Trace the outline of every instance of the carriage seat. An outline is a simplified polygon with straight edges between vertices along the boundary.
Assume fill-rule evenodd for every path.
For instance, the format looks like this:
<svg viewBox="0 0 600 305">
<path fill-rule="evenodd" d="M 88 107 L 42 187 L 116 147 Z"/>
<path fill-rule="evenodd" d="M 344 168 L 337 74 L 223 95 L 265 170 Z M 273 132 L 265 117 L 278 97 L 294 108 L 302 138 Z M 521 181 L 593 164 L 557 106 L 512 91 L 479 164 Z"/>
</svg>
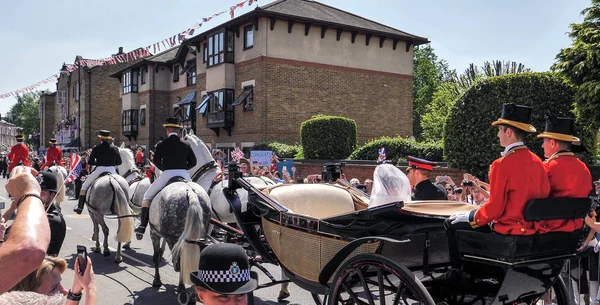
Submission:
<svg viewBox="0 0 600 305">
<path fill-rule="evenodd" d="M 288 212 L 296 214 L 303 215 L 318 219 L 328 218 L 334 216 L 355 211 L 354 202 L 352 196 L 346 191 L 338 187 L 324 184 L 291 184 L 287 185 L 280 185 L 268 188 L 268 194 L 281 205 L 287 208 Z"/>
<path fill-rule="evenodd" d="M 565 255 L 574 254 L 582 236 L 582 230 L 577 230 L 573 232 L 551 232 L 543 234 L 525 235 L 504 235 L 496 233 L 488 233 L 466 230 L 457 230 L 456 234 L 458 249 L 461 257 L 469 259 L 501 262 L 510 264 Z M 555 220 L 564 219 L 581 219 L 585 217 L 591 206 L 592 202 L 590 198 L 548 198 L 531 200 L 526 206 L 524 212 L 525 221 Z"/>
<path fill-rule="evenodd" d="M 463 202 L 454 201 L 434 200 L 429 201 L 413 202 L 409 202 L 405 203 L 401 210 L 415 214 L 420 214 L 430 216 L 435 216 L 448 217 L 457 212 L 468 212 L 473 210 L 477 208 L 477 206 Z"/>
</svg>

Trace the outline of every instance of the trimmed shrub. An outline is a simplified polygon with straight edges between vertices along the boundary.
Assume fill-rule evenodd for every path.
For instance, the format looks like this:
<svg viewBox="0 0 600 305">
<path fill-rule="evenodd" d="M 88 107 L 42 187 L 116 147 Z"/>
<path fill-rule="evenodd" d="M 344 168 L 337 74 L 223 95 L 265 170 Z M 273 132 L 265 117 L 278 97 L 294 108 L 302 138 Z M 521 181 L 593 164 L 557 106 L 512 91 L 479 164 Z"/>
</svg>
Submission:
<svg viewBox="0 0 600 305">
<path fill-rule="evenodd" d="M 357 126 L 354 120 L 338 116 L 333 116 L 317 115 L 308 120 L 304 121 L 301 125 L 301 137 L 303 153 L 306 159 L 345 159 L 350 155 L 357 145 Z"/>
<path fill-rule="evenodd" d="M 395 164 L 399 162 L 406 162 L 408 155 L 413 156 L 433 161 L 443 161 L 443 148 L 440 142 L 435 143 L 433 142 L 421 143 L 399 137 L 397 138 L 384 137 L 372 140 L 366 143 L 362 146 L 358 148 L 350 155 L 349 159 L 358 160 L 377 160 L 378 156 L 378 149 L 382 147 L 386 148 L 386 154 L 387 162 Z"/>
<path fill-rule="evenodd" d="M 257 150 L 272 151 L 280 158 L 294 158 L 300 149 L 300 145 L 291 145 L 283 143 L 277 142 L 270 142 L 268 143 L 264 143 L 253 146 L 251 150 Z"/>
<path fill-rule="evenodd" d="M 574 87 L 565 82 L 553 73 L 543 73 L 528 73 L 502 76 L 485 79 L 475 84 L 460 97 L 452 108 L 444 129 L 444 147 L 445 158 L 451 166 L 458 167 L 478 176 L 483 177 L 487 176 L 490 164 L 499 157 L 503 149 L 499 144 L 497 137 L 498 128 L 490 125 L 501 115 L 502 104 L 511 102 L 522 105 L 533 106 L 532 124 L 539 132 L 527 136 L 526 145 L 535 153 L 543 159 L 542 140 L 535 136 L 544 130 L 547 115 L 574 117 L 573 108 Z M 585 136 L 584 143 L 593 143 L 594 139 Z"/>
</svg>

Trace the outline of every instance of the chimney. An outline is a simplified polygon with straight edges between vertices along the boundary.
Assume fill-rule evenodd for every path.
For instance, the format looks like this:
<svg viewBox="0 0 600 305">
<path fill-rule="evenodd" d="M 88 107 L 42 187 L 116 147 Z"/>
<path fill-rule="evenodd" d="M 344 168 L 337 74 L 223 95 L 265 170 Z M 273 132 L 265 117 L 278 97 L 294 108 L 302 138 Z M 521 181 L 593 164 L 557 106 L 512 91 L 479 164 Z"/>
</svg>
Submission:
<svg viewBox="0 0 600 305">
<path fill-rule="evenodd" d="M 117 55 L 118 54 L 123 54 L 123 47 L 119 47 Z"/>
</svg>

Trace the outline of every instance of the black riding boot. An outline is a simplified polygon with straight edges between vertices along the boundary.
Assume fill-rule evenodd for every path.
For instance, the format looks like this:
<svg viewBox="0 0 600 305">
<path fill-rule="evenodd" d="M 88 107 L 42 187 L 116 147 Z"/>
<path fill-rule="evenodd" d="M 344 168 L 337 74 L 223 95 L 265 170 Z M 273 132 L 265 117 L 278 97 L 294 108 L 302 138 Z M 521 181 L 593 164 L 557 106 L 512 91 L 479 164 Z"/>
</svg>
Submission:
<svg viewBox="0 0 600 305">
<path fill-rule="evenodd" d="M 139 241 L 140 240 L 142 239 L 149 221 L 149 208 L 147 207 L 142 207 L 141 210 L 140 219 L 140 223 L 135 229 L 136 237 Z"/>
<path fill-rule="evenodd" d="M 78 204 L 76 208 L 74 210 L 75 213 L 80 214 L 82 213 L 83 209 L 85 203 L 86 195 L 80 195 L 79 198 Z"/>
</svg>

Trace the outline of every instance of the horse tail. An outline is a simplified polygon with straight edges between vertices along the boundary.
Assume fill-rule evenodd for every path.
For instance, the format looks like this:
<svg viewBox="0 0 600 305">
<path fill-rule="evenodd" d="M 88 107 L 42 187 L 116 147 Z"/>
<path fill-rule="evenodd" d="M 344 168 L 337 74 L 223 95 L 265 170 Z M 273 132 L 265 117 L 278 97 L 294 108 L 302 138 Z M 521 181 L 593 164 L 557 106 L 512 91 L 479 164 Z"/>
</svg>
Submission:
<svg viewBox="0 0 600 305">
<path fill-rule="evenodd" d="M 52 171 L 55 176 L 57 180 L 57 187 L 61 189 L 60 190 L 55 196 L 55 201 L 58 206 L 60 206 L 60 202 L 61 203 L 65 201 L 65 194 L 66 190 L 65 179 L 63 175 L 58 167 L 56 167 L 56 172 Z"/>
<path fill-rule="evenodd" d="M 113 190 L 113 200 L 116 211 L 119 218 L 119 224 L 116 238 L 119 243 L 124 243 L 130 241 L 132 237 L 134 226 L 134 220 L 131 216 L 133 213 L 128 203 L 128 199 L 125 193 L 115 178 L 111 177 L 109 178 L 110 184 Z"/>
<path fill-rule="evenodd" d="M 189 195 L 190 189 L 186 190 L 186 195 L 188 202 L 188 208 L 185 222 L 184 229 L 179 239 L 173 248 L 173 257 L 175 261 L 179 258 L 180 266 L 181 267 L 180 272 L 183 278 L 184 284 L 191 284 L 190 277 L 190 272 L 197 270 L 200 257 L 200 247 L 195 244 L 186 242 L 186 239 L 196 240 L 204 237 L 202 233 L 204 232 L 202 214 L 203 216 L 203 210 L 200 203 L 199 198 L 196 193 L 192 190 L 192 196 Z"/>
</svg>

